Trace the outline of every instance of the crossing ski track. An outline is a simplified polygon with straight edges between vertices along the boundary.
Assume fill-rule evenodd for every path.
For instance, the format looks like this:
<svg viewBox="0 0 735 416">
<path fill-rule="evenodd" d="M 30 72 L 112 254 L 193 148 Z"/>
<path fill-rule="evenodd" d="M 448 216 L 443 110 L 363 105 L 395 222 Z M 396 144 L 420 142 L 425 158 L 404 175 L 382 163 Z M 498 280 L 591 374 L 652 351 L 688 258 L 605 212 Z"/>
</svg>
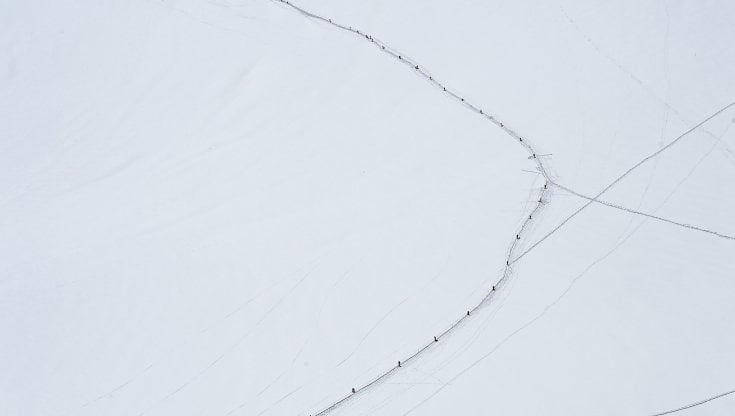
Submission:
<svg viewBox="0 0 735 416">
<path fill-rule="evenodd" d="M 371 35 L 351 26 L 342 24 L 304 9 L 286 0 L 270 0 L 293 9 L 308 18 L 320 21 L 341 30 L 349 32 L 371 43 L 380 50 L 408 67 L 446 95 L 498 127 L 523 147 L 529 155 L 528 159 L 535 162 L 537 171 L 547 181 L 538 193 L 538 199 L 535 206 L 521 225 L 508 251 L 502 275 L 478 303 L 412 355 L 400 360 L 398 365 L 393 366 L 379 374 L 362 386 L 353 388 L 351 393 L 333 402 L 315 413 L 308 413 L 313 416 L 322 416 L 330 413 L 384 380 L 401 368 L 412 362 L 436 344 L 444 337 L 449 335 L 478 310 L 489 303 L 497 290 L 501 288 L 511 277 L 513 265 L 522 258 L 537 247 L 586 208 L 595 203 L 688 229 L 709 234 L 721 238 L 735 241 L 734 236 L 650 214 L 614 203 L 598 199 L 636 169 L 670 148 L 687 136 L 735 105 L 733 102 L 721 108 L 653 153 L 647 156 L 620 175 L 594 196 L 588 196 L 560 184 L 556 181 L 543 161 L 543 157 L 537 153 L 530 142 L 506 124 L 476 105 L 464 99 L 460 93 L 447 88 L 445 84 L 441 83 L 415 60 Z M 554 187 L 588 201 L 563 220 L 546 234 L 516 256 L 524 232 L 532 223 L 537 215 L 549 201 Z M 720 395 L 706 400 L 712 400 L 725 395 Z"/>
<path fill-rule="evenodd" d="M 512 264 L 524 257 L 546 240 L 569 221 L 585 209 L 595 202 L 603 195 L 619 183 L 632 172 L 649 161 L 672 147 L 686 137 L 707 123 L 732 107 L 735 106 L 735 102 L 731 102 L 718 110 L 665 145 L 656 151 L 645 157 L 611 182 L 593 197 L 589 197 L 588 202 L 579 208 L 563 220 L 546 234 L 534 243 L 517 257 L 510 262 Z M 728 238 L 723 235 L 699 228 L 698 231 L 710 232 L 724 238 Z M 686 225 L 677 223 L 676 225 L 684 226 Z M 688 226 L 693 229 L 698 227 Z M 655 219 L 661 220 L 661 217 Z"/>
</svg>

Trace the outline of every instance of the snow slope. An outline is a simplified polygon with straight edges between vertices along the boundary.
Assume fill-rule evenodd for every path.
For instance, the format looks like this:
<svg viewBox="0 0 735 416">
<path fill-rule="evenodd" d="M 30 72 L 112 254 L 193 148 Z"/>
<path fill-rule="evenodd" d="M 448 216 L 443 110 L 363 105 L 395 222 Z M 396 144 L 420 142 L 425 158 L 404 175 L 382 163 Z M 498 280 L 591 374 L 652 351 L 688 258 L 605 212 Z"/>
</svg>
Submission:
<svg viewBox="0 0 735 416">
<path fill-rule="evenodd" d="M 113 1 L 6 2 L 0 23 L 0 173 L 0 415 L 209 415 L 308 414 L 317 412 L 411 354 L 477 302 L 503 273 L 506 253 L 543 183 L 523 148 L 490 123 L 450 99 L 365 40 L 309 19 L 284 5 L 268 1 Z M 555 188 L 551 201 L 520 243 L 529 252 L 513 266 L 513 277 L 494 302 L 420 358 L 334 410 L 333 414 L 488 414 L 521 415 L 652 414 L 733 389 L 735 242 L 593 203 L 536 246 L 539 240 L 587 201 Z M 547 160 L 557 182 L 586 195 L 596 195 L 624 171 L 735 99 L 734 4 L 726 1 L 683 3 L 664 1 L 601 3 L 475 2 L 303 1 L 298 5 L 374 35 L 404 52 L 442 81 L 531 139 Z M 729 109 L 634 171 L 604 195 L 607 201 L 666 218 L 735 236 L 735 190 L 728 184 L 735 172 L 735 109 Z M 689 410 L 688 414 L 732 414 L 735 397 L 729 396 Z"/>
</svg>

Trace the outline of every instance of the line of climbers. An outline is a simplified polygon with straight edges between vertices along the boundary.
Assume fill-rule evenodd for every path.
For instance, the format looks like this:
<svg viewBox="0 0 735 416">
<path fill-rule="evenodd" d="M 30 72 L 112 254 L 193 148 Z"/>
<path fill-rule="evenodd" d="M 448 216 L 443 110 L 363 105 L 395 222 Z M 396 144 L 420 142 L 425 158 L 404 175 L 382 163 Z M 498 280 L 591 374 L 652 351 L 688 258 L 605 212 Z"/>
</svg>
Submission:
<svg viewBox="0 0 735 416">
<path fill-rule="evenodd" d="M 277 0 L 285 3 L 294 8 L 301 11 L 308 16 L 314 17 L 328 22 L 333 25 L 341 29 L 345 29 L 363 36 L 371 42 L 379 46 L 382 50 L 386 51 L 386 46 L 380 42 L 376 42 L 371 35 L 365 34 L 350 26 L 346 28 L 333 22 L 331 19 L 325 19 L 319 16 L 305 11 L 293 5 L 287 0 Z M 426 77 L 437 85 L 442 87 L 443 92 L 446 92 L 463 102 L 465 102 L 464 98 L 448 91 L 446 87 L 433 79 L 433 77 L 422 71 L 420 67 L 416 64 L 404 59 L 402 55 L 392 52 L 388 52 L 393 56 L 412 65 L 414 70 L 419 71 Z M 519 136 L 514 132 L 504 127 L 504 123 L 497 121 L 492 115 L 485 115 L 484 111 L 469 104 L 468 105 L 473 109 L 483 115 L 494 123 L 499 126 L 512 136 L 518 138 L 519 142 L 523 143 L 523 138 Z M 537 156 L 529 144 L 524 144 L 530 153 L 529 159 L 537 159 Z M 318 413 L 320 415 L 332 409 L 340 401 L 325 409 Z M 538 200 L 539 208 L 543 203 L 543 191 Z M 506 262 L 506 274 L 510 265 L 510 256 Z M 467 310 L 465 315 L 461 320 L 471 315 L 471 310 Z M 351 393 L 356 394 L 359 390 L 352 386 Z M 447 333 L 459 323 L 457 322 L 448 330 L 442 334 Z M 399 360 L 397 363 L 397 367 L 401 368 L 403 363 Z M 439 341 L 438 337 L 434 335 L 433 342 L 435 343 Z M 516 241 L 521 239 L 520 231 L 516 236 Z M 491 292 L 496 292 L 496 286 L 492 285 Z M 548 189 L 548 182 L 543 185 L 544 190 Z M 532 220 L 532 214 L 530 214 L 527 221 Z M 521 232 L 525 227 L 525 223 L 521 226 Z M 379 378 L 391 371 L 389 370 L 382 375 Z M 543 165 L 539 164 L 541 169 L 543 170 Z M 498 283 L 504 279 L 506 275 L 505 273 L 502 279 Z M 481 305 L 479 304 L 474 308 L 476 309 Z M 543 171 L 540 173 L 545 175 Z M 369 383 L 366 387 L 373 383 Z"/>
</svg>

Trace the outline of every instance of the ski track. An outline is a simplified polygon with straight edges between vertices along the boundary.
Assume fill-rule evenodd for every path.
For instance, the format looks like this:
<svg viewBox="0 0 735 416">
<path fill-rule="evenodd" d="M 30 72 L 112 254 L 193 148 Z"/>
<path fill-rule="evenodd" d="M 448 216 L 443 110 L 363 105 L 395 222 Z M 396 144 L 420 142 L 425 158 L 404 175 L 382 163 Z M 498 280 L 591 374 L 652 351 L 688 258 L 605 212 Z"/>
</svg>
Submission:
<svg viewBox="0 0 735 416">
<path fill-rule="evenodd" d="M 735 390 L 731 390 L 708 398 L 679 408 L 652 415 L 653 416 L 662 416 L 674 413 L 694 407 L 701 405 L 706 403 L 726 396 L 735 393 Z"/>
<path fill-rule="evenodd" d="M 342 30 L 354 34 L 371 43 L 385 53 L 412 69 L 415 73 L 470 110 L 494 124 L 525 148 L 529 155 L 529 159 L 535 162 L 537 171 L 543 176 L 547 183 L 538 191 L 538 199 L 535 206 L 521 225 L 508 250 L 505 266 L 501 277 L 475 306 L 465 312 L 462 316 L 413 354 L 401 360 L 401 366 L 395 365 L 379 374 L 366 384 L 354 388 L 354 393 L 349 394 L 335 401 L 313 414 L 315 416 L 323 416 L 333 411 L 353 398 L 384 380 L 396 371 L 413 361 L 436 344 L 444 337 L 449 335 L 474 313 L 491 301 L 496 293 L 508 280 L 512 273 L 512 259 L 526 230 L 532 223 L 535 215 L 545 206 L 551 193 L 551 189 L 547 185 L 551 179 L 547 168 L 530 143 L 507 125 L 477 106 L 467 101 L 463 97 L 435 79 L 428 71 L 424 69 L 413 59 L 372 36 L 350 26 L 343 25 L 332 20 L 310 12 L 297 6 L 286 0 L 271 0 L 280 3 L 293 9 L 306 17 L 320 21 Z"/>
</svg>

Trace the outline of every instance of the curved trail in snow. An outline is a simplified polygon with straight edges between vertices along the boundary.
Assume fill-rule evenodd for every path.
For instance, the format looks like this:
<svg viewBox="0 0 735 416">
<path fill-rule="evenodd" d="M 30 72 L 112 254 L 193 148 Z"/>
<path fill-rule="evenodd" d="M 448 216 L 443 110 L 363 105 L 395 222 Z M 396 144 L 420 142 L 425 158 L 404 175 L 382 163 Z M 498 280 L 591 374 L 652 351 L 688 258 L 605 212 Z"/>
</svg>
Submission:
<svg viewBox="0 0 735 416">
<path fill-rule="evenodd" d="M 552 179 L 541 157 L 537 157 L 537 152 L 529 142 L 512 129 L 492 115 L 487 113 L 480 107 L 467 101 L 457 92 L 453 91 L 437 80 L 414 60 L 380 40 L 351 26 L 347 26 L 308 11 L 297 6 L 286 0 L 271 0 L 287 6 L 297 11 L 306 17 L 317 20 L 356 35 L 375 46 L 380 50 L 408 67 L 448 96 L 501 129 L 515 141 L 525 148 L 529 155 L 529 159 L 535 161 L 537 171 L 543 176 L 547 183 L 540 189 L 537 202 L 532 210 L 524 221 L 513 239 L 507 254 L 506 261 L 502 275 L 479 302 L 464 313 L 455 321 L 444 330 L 411 355 L 400 360 L 400 365 L 395 365 L 377 375 L 370 381 L 359 387 L 353 388 L 351 393 L 331 403 L 313 415 L 320 416 L 330 413 L 356 396 L 384 380 L 396 371 L 413 361 L 436 344 L 444 337 L 450 334 L 479 309 L 490 302 L 498 289 L 504 285 L 512 274 L 512 260 L 520 246 L 522 236 L 527 228 L 532 224 L 537 213 L 541 211 L 548 200 L 552 190 L 548 185 Z"/>
</svg>

